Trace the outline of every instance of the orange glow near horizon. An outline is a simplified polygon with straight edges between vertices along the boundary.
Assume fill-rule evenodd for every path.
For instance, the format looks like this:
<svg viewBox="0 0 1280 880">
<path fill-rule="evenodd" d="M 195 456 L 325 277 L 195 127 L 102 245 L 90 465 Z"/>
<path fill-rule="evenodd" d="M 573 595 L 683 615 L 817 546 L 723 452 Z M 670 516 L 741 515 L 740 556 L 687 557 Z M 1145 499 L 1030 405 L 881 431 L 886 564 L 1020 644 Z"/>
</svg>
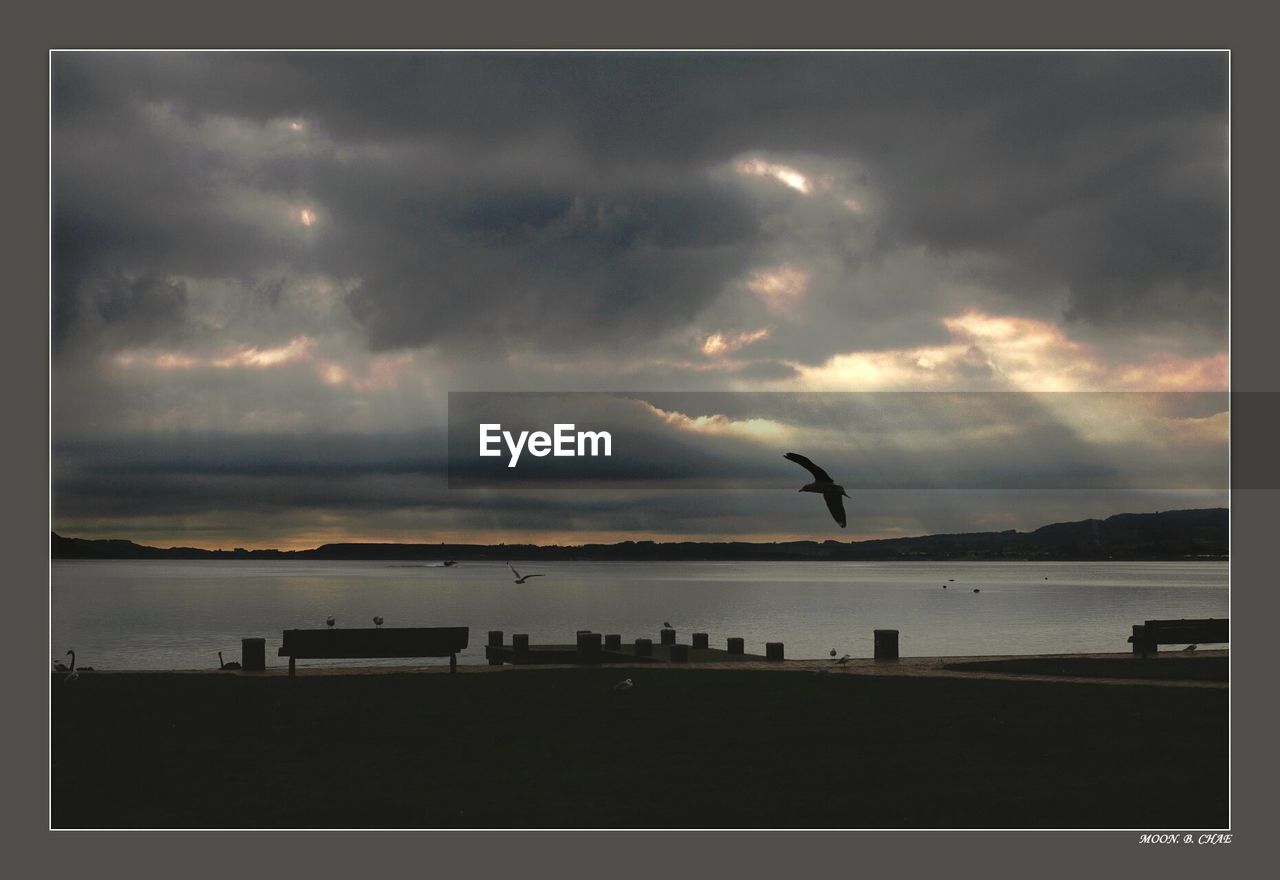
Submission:
<svg viewBox="0 0 1280 880">
<path fill-rule="evenodd" d="M 704 542 L 742 542 L 763 543 L 836 540 L 846 542 L 918 535 L 925 532 L 891 529 L 880 532 L 857 533 L 841 531 L 802 533 L 683 533 L 595 531 L 483 532 L 449 531 L 429 535 L 398 533 L 340 533 L 323 531 L 280 536 L 276 539 L 223 537 L 213 540 L 194 538 L 188 535 L 138 535 L 124 539 L 144 546 L 161 548 L 188 547 L 202 550 L 231 552 L 235 549 L 295 551 L 309 550 L 328 544 L 418 544 L 422 545 L 455 544 L 496 546 L 503 545 L 531 545 L 573 547 L 589 544 L 613 544 L 628 541 L 652 541 L 657 543 Z M 94 540 L 119 539 L 128 527 L 100 533 L 93 529 L 57 528 L 53 530 L 63 537 Z"/>
</svg>

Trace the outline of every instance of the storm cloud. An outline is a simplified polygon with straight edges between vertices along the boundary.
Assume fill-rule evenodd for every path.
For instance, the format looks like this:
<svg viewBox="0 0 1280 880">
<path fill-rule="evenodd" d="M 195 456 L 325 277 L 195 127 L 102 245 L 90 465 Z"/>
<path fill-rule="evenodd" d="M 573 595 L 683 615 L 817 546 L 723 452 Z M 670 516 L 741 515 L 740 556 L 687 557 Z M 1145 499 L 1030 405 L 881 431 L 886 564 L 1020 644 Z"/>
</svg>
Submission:
<svg viewBox="0 0 1280 880">
<path fill-rule="evenodd" d="M 558 537 L 586 527 L 565 492 L 485 515 L 483 500 L 443 489 L 446 392 L 463 390 L 876 391 L 1221 391 L 1227 386 L 1227 56 L 1223 53 L 57 53 L 52 60 L 52 304 L 55 527 L 84 536 L 150 534 L 199 544 L 235 532 L 248 545 L 335 535 L 534 534 L 551 522 Z M 768 515 L 727 514 L 712 492 L 610 506 L 587 518 L 591 534 L 775 534 Z M 1154 456 L 1134 438 L 1118 467 L 1143 471 L 1137 483 L 1173 487 L 1148 469 L 1180 464 L 1166 436 Z M 1083 461 L 1104 442 L 1060 413 L 1034 429 L 1073 441 L 1063 460 Z M 1075 508 L 1081 516 L 1119 512 L 1094 496 L 1050 504 L 1042 494 L 1021 525 Z M 1212 471 L 1201 429 L 1210 424 L 1225 451 L 1225 419 L 1181 433 L 1201 473 Z M 979 477 L 1002 459 L 998 447 L 969 449 L 955 471 Z M 850 464 L 895 458 L 894 439 L 869 431 L 854 446 L 875 454 Z M 860 533 L 943 526 L 920 508 L 909 526 L 864 520 Z"/>
</svg>

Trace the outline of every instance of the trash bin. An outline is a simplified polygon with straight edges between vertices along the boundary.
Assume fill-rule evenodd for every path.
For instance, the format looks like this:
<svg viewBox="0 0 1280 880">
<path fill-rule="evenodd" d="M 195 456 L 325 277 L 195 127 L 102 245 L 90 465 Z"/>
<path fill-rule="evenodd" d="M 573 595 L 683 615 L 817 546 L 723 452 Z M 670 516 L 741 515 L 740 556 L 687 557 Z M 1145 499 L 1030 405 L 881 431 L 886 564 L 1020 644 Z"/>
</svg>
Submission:
<svg viewBox="0 0 1280 880">
<path fill-rule="evenodd" d="M 874 659 L 898 659 L 899 655 L 898 646 L 899 630 L 878 629 L 874 631 Z"/>
<path fill-rule="evenodd" d="M 242 668 L 246 671 L 265 671 L 265 638 L 243 638 L 242 643 Z"/>
</svg>

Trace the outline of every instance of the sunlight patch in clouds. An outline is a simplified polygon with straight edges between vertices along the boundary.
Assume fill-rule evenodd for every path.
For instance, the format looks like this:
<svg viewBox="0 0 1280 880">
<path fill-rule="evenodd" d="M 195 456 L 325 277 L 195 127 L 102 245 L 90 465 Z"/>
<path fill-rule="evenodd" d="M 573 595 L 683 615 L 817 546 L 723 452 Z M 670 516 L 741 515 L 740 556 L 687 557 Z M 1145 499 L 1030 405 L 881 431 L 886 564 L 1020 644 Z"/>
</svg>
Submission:
<svg viewBox="0 0 1280 880">
<path fill-rule="evenodd" d="M 797 433 L 793 427 L 774 420 L 757 418 L 736 420 L 721 414 L 704 415 L 693 417 L 681 412 L 664 410 L 644 401 L 638 401 L 643 407 L 669 425 L 681 431 L 698 434 L 745 439 L 765 443 L 793 442 Z"/>
<path fill-rule="evenodd" d="M 811 178 L 793 167 L 777 163 L 772 163 L 759 158 L 739 160 L 734 167 L 739 174 L 772 179 L 802 194 L 809 195 L 814 192 L 814 183 Z"/>
<path fill-rule="evenodd" d="M 713 333 L 706 337 L 701 347 L 704 354 L 712 357 L 731 353 L 748 345 L 766 338 L 771 334 L 768 328 L 760 328 L 753 331 L 745 331 L 737 334 Z"/>
<path fill-rule="evenodd" d="M 813 390 L 1015 390 L 1041 392 L 1062 391 L 1213 391 L 1227 389 L 1227 353 L 1189 359 L 1172 353 L 1158 353 L 1139 363 L 1108 363 L 1092 347 L 1071 338 L 1060 326 L 1046 321 L 1011 315 L 991 315 L 974 309 L 942 319 L 953 341 L 943 346 L 848 352 L 833 356 L 819 366 L 791 363 L 799 376 L 798 385 Z"/>
<path fill-rule="evenodd" d="M 789 263 L 770 269 L 761 270 L 752 274 L 747 283 L 748 288 L 758 296 L 770 310 L 780 313 L 787 313 L 802 300 L 808 288 L 811 276 L 807 272 Z"/>
</svg>

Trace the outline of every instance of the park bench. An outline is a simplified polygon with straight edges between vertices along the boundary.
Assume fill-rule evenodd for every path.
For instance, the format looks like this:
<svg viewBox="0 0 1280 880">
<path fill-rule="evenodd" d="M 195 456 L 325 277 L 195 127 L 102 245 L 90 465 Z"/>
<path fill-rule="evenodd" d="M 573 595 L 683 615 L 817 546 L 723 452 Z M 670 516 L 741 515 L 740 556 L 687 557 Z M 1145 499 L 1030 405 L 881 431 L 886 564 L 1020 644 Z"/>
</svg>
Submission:
<svg viewBox="0 0 1280 880">
<path fill-rule="evenodd" d="M 295 659 L 324 659 L 450 657 L 450 672 L 456 672 L 457 653 L 468 646 L 469 627 L 434 627 L 430 628 L 297 629 L 283 631 L 283 643 L 277 655 L 289 657 L 289 675 L 296 675 Z"/>
<path fill-rule="evenodd" d="M 1128 641 L 1133 644 L 1133 652 L 1141 654 L 1156 653 L 1160 644 L 1212 644 L 1229 642 L 1229 619 L 1203 619 L 1150 620 L 1134 625 Z"/>
</svg>

